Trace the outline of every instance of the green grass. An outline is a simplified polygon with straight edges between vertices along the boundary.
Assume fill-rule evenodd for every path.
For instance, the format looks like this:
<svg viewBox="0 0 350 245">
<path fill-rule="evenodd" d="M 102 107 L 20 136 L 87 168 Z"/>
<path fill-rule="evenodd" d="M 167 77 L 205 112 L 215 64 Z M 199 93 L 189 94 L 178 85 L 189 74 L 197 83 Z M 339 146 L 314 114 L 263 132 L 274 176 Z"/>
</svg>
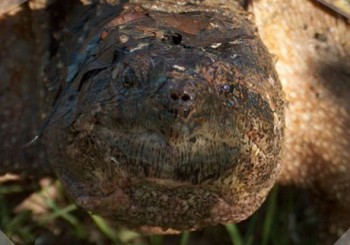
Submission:
<svg viewBox="0 0 350 245">
<path fill-rule="evenodd" d="M 298 202 L 299 193 L 293 190 L 274 188 L 261 208 L 251 217 L 240 224 L 228 224 L 224 226 L 210 227 L 197 232 L 185 232 L 179 235 L 153 235 L 145 236 L 121 227 L 114 227 L 102 218 L 96 215 L 89 214 L 76 207 L 65 195 L 57 181 L 53 181 L 48 185 L 39 187 L 33 183 L 29 184 L 8 183 L 0 186 L 0 228 L 15 244 L 45 244 L 57 240 L 61 245 L 64 240 L 66 244 L 95 244 L 102 245 L 106 244 L 125 245 L 164 245 L 173 244 L 180 245 L 203 244 L 203 241 L 213 241 L 212 244 L 231 245 L 251 245 L 260 244 L 264 245 L 285 244 L 306 244 L 310 245 L 315 244 L 315 225 L 318 219 L 312 215 L 303 215 L 305 207 Z M 28 199 L 29 194 L 35 195 L 34 207 L 26 205 L 18 206 L 23 200 Z"/>
</svg>

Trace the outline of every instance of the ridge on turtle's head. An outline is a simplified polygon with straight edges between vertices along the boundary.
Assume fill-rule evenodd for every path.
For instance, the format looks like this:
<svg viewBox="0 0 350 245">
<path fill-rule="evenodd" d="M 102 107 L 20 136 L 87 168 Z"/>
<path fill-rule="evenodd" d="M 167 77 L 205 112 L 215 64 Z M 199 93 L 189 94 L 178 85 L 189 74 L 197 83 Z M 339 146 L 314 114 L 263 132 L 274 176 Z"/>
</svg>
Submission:
<svg viewBox="0 0 350 245">
<path fill-rule="evenodd" d="M 256 35 L 251 23 L 241 16 L 226 16 L 220 13 L 192 12 L 176 14 L 146 10 L 136 6 L 121 13 L 106 25 L 99 34 L 100 40 L 71 83 L 58 99 L 48 135 L 51 162 L 63 183 L 80 206 L 131 226 L 159 226 L 164 228 L 185 229 L 226 222 L 237 222 L 247 217 L 261 204 L 272 185 L 277 172 L 284 123 L 283 116 L 283 98 L 280 85 L 272 67 L 270 56 Z M 194 24 L 187 28 L 182 21 Z"/>
</svg>

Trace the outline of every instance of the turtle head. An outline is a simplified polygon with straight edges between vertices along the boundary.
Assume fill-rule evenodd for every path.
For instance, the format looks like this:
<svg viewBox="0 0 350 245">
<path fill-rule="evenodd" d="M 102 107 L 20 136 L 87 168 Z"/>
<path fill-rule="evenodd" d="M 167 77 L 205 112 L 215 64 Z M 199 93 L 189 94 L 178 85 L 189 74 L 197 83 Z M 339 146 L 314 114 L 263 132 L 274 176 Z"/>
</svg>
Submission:
<svg viewBox="0 0 350 245">
<path fill-rule="evenodd" d="M 273 69 L 270 56 L 255 32 L 249 20 L 240 16 L 227 17 L 223 14 L 190 12 L 176 15 L 151 11 L 136 21 L 106 28 L 93 55 L 89 57 L 56 104 L 56 109 L 49 132 L 51 163 L 64 185 L 80 206 L 131 226 L 159 226 L 165 228 L 186 229 L 228 222 L 237 222 L 249 216 L 262 202 L 273 184 L 277 174 L 284 125 L 283 98 L 280 84 Z M 172 19 L 201 22 L 195 30 L 174 27 Z"/>
</svg>

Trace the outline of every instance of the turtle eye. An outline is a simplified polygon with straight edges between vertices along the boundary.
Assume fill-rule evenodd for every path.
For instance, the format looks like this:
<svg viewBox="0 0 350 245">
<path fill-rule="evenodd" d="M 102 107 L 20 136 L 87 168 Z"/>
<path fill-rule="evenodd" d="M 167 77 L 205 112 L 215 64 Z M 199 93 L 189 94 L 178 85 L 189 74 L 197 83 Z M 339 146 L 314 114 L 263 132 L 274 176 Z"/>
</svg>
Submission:
<svg viewBox="0 0 350 245">
<path fill-rule="evenodd" d="M 225 95 L 227 95 L 233 92 L 234 90 L 234 86 L 229 84 L 226 84 L 222 85 L 219 89 L 219 93 Z"/>
<path fill-rule="evenodd" d="M 135 73 L 131 68 L 127 67 L 126 66 L 124 73 L 123 71 L 122 80 L 123 86 L 126 88 L 130 88 L 138 86 L 139 82 L 138 83 L 138 78 Z"/>
</svg>

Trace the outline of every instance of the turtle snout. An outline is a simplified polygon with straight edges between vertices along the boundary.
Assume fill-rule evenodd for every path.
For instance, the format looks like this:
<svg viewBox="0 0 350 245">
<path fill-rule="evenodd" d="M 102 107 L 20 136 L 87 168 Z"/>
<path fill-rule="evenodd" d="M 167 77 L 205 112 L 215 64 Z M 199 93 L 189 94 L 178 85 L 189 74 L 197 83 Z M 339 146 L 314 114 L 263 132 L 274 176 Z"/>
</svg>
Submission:
<svg viewBox="0 0 350 245">
<path fill-rule="evenodd" d="M 193 92 L 181 91 L 178 90 L 174 90 L 170 92 L 170 99 L 175 103 L 188 104 L 192 102 L 194 98 L 194 94 Z"/>
<path fill-rule="evenodd" d="M 170 82 L 166 89 L 166 98 L 167 104 L 166 106 L 169 112 L 175 117 L 188 118 L 193 110 L 194 110 L 197 98 L 197 93 L 196 89 L 195 82 L 191 81 L 185 81 L 181 82 Z"/>
</svg>

